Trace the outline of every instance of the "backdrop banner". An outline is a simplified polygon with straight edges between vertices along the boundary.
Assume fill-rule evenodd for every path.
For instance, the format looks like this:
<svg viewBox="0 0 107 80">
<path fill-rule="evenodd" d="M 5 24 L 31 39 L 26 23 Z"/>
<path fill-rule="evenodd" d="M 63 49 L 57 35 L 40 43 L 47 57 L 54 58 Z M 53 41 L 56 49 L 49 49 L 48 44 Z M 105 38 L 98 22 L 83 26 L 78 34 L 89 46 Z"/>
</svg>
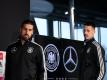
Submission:
<svg viewBox="0 0 107 80">
<path fill-rule="evenodd" d="M 61 39 L 56 38 L 47 36 L 35 35 L 35 42 L 36 42 L 42 46 L 43 48 L 44 53 L 45 57 L 46 67 L 47 68 L 48 80 L 79 80 L 80 71 L 80 67 L 81 55 L 83 46 L 83 42 L 81 41 L 74 40 L 64 39 L 61 38 Z"/>
</svg>

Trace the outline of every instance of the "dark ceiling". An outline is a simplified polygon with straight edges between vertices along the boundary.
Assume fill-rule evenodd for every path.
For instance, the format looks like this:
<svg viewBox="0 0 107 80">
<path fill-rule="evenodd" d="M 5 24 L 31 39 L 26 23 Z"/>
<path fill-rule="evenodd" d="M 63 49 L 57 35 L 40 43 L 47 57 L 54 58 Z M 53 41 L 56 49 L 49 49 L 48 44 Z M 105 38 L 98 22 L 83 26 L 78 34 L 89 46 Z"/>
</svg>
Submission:
<svg viewBox="0 0 107 80">
<path fill-rule="evenodd" d="M 75 21 L 78 22 L 82 22 L 86 20 L 90 20 L 100 24 L 104 24 L 103 25 L 107 24 L 107 0 L 74 0 L 75 10 Z M 69 4 L 70 0 L 46 0 L 50 2 L 54 5 L 54 9 L 52 13 L 48 16 L 49 18 L 53 17 L 54 19 L 68 21 L 69 19 L 69 15 L 65 15 L 65 13 L 64 15 L 65 11 L 69 11 Z"/>
</svg>

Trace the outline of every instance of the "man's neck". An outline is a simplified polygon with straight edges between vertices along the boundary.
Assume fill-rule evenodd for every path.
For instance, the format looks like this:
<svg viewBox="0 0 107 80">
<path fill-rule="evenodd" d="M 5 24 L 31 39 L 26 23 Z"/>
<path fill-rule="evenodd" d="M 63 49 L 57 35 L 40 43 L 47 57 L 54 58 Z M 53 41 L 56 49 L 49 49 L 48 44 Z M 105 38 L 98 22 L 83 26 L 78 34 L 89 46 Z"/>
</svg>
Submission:
<svg viewBox="0 0 107 80">
<path fill-rule="evenodd" d="M 22 44 L 23 46 L 26 41 L 25 40 L 21 40 L 21 41 Z"/>
<path fill-rule="evenodd" d="M 91 38 L 83 41 L 88 42 L 89 42 L 95 38 L 93 37 Z"/>
</svg>

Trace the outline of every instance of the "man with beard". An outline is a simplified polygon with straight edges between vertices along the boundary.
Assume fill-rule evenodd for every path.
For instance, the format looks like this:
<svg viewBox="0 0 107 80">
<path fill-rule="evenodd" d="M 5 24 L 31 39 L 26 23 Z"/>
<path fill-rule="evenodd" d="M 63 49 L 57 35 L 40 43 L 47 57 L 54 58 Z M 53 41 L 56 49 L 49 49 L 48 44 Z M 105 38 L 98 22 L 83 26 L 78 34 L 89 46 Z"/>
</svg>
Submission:
<svg viewBox="0 0 107 80">
<path fill-rule="evenodd" d="M 81 68 L 81 80 L 103 80 L 105 72 L 105 64 L 104 60 L 105 62 L 104 55 L 105 57 L 105 52 L 102 46 L 94 39 L 95 29 L 95 24 L 92 22 L 86 22 L 84 25 L 83 29 L 84 39 L 84 47 L 82 59 L 81 63 L 82 61 Z"/>
<path fill-rule="evenodd" d="M 19 39 L 14 43 L 8 46 L 7 50 L 6 51 L 6 65 L 5 76 L 5 80 L 47 80 L 47 76 L 46 71 L 43 52 L 42 47 L 38 44 L 32 41 L 31 42 L 34 31 L 34 29 L 36 26 L 35 27 L 35 22 L 34 22 L 30 20 L 25 20 L 21 25 L 19 31 Z"/>
</svg>

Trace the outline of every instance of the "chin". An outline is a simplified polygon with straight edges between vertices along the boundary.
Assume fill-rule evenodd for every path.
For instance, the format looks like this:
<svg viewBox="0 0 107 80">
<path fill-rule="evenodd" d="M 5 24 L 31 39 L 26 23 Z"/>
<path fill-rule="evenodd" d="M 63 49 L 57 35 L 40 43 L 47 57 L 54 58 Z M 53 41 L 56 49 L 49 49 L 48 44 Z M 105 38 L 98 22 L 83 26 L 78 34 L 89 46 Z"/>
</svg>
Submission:
<svg viewBox="0 0 107 80">
<path fill-rule="evenodd" d="M 28 39 L 29 41 L 29 37 L 23 37 L 23 40 L 27 41 Z"/>
<path fill-rule="evenodd" d="M 31 38 L 25 38 L 25 41 L 29 40 Z"/>
<path fill-rule="evenodd" d="M 88 38 L 88 39 L 85 40 L 87 41 L 92 40 L 90 39 L 92 38 Z"/>
</svg>

